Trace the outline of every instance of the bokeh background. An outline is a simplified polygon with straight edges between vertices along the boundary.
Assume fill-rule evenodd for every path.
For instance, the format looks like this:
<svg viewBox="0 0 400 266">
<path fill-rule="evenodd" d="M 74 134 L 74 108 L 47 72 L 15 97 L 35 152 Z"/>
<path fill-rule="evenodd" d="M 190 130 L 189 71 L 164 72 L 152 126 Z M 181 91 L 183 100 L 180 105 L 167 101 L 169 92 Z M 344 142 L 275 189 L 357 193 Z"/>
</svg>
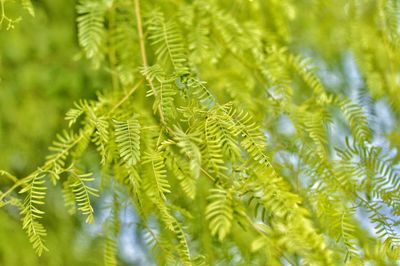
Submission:
<svg viewBox="0 0 400 266">
<path fill-rule="evenodd" d="M 14 29 L 8 30 L 4 24 L 0 32 L 0 169 L 14 173 L 18 176 L 25 176 L 43 162 L 48 151 L 47 148 L 58 131 L 67 125 L 64 119 L 65 112 L 71 107 L 73 102 L 81 98 L 94 98 L 97 90 L 101 90 L 109 84 L 106 76 L 101 71 L 95 70 L 85 60 L 81 60 L 76 38 L 75 17 L 75 1 L 68 0 L 64 1 L 42 0 L 33 2 L 35 7 L 35 17 L 31 17 L 27 12 L 23 12 L 18 3 L 6 2 L 5 8 L 9 17 L 14 18 L 21 16 L 22 20 L 14 25 Z M 47 241 L 51 252 L 46 252 L 40 259 L 35 254 L 21 225 L 16 209 L 0 210 L 0 265 L 8 266 L 63 265 L 102 265 L 103 239 L 93 228 L 84 228 L 76 216 L 70 216 L 63 206 L 63 200 L 60 190 L 50 190 L 46 208 L 47 215 L 45 223 L 48 229 Z M 0 179 L 0 186 L 6 185 L 4 179 Z"/>
</svg>

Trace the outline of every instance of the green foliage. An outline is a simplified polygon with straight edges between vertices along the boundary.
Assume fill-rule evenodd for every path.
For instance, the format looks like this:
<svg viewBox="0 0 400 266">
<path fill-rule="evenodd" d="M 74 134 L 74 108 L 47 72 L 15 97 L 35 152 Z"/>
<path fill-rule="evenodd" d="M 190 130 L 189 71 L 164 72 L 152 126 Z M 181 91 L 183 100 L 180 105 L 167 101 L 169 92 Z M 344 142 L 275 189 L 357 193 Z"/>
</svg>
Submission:
<svg viewBox="0 0 400 266">
<path fill-rule="evenodd" d="M 5 3 L 5 14 L 13 19 L 22 18 L 20 22 L 15 24 L 12 30 L 7 31 L 7 22 L 3 23 L 0 30 L 0 48 L 1 52 L 0 67 L 0 149 L 0 168 L 15 174 L 8 177 L 1 175 L 0 186 L 6 190 L 11 189 L 13 182 L 17 180 L 15 176 L 27 175 L 44 161 L 45 156 L 50 153 L 47 149 L 59 128 L 64 125 L 63 115 L 71 106 L 71 102 L 81 98 L 93 98 L 95 89 L 100 87 L 102 82 L 108 82 L 98 71 L 95 75 L 104 81 L 91 79 L 94 73 L 86 62 L 72 58 L 80 51 L 75 41 L 75 33 L 72 29 L 75 10 L 75 6 L 53 1 L 31 1 L 34 7 L 35 17 L 33 18 L 22 5 L 22 1 L 6 1 Z M 97 237 L 87 238 L 91 234 L 79 224 L 80 216 L 69 216 L 63 206 L 63 201 L 59 187 L 49 186 L 46 191 L 46 204 L 40 205 L 32 204 L 45 214 L 42 219 L 35 219 L 46 229 L 45 246 L 52 252 L 43 252 L 41 257 L 36 256 L 25 230 L 21 230 L 21 220 L 25 216 L 18 213 L 23 207 L 24 199 L 28 193 L 19 194 L 15 192 L 1 199 L 0 224 L 2 238 L 0 250 L 0 265 L 98 265 L 102 260 L 101 240 Z M 47 171 L 46 184 L 56 176 Z M 62 181 L 67 174 L 61 174 Z M 93 257 L 86 256 L 90 252 Z M 85 242 L 78 240 L 85 238 Z M 85 86 L 85 90 L 80 89 Z"/>
<path fill-rule="evenodd" d="M 25 188 L 20 191 L 20 193 L 27 193 L 21 212 L 23 216 L 23 229 L 25 229 L 29 237 L 29 239 L 32 244 L 38 255 L 41 255 L 43 251 L 49 250 L 44 246 L 43 237 L 46 236 L 46 231 L 43 225 L 39 221 L 43 216 L 44 212 L 39 209 L 36 205 L 43 205 L 46 193 L 45 192 L 46 188 L 44 185 L 45 181 L 44 179 L 45 175 L 41 174 L 36 174 L 30 178 L 27 182 L 28 183 Z"/>
<path fill-rule="evenodd" d="M 69 183 L 70 189 L 72 190 L 78 209 L 82 214 L 86 216 L 86 223 L 92 223 L 94 218 L 93 215 L 94 211 L 90 201 L 90 196 L 97 196 L 97 189 L 88 186 L 86 183 L 95 180 L 91 178 L 92 174 L 91 173 L 85 174 L 78 174 L 74 171 L 70 171 L 71 175 L 72 182 Z"/>
<path fill-rule="evenodd" d="M 79 16 L 77 19 L 78 27 L 78 32 L 79 44 L 83 49 L 87 58 L 92 59 L 98 64 L 101 59 L 102 55 L 101 50 L 104 40 L 104 15 L 106 9 L 105 5 L 98 1 L 87 0 L 83 0 L 78 4 L 77 8 L 77 12 Z"/>
<path fill-rule="evenodd" d="M 155 53 L 157 57 L 157 61 L 165 65 L 171 65 L 171 69 L 178 74 L 182 74 L 186 72 L 185 64 L 187 60 L 186 58 L 184 46 L 182 37 L 177 26 L 174 21 L 167 21 L 166 23 L 163 13 L 159 12 L 154 12 L 150 17 L 147 24 L 148 24 L 149 39 L 151 43 L 155 48 Z"/>
<path fill-rule="evenodd" d="M 106 232 L 106 236 L 104 256 L 104 265 L 109 266 L 113 266 L 118 265 L 118 238 L 120 227 L 119 218 L 119 214 L 120 208 L 117 194 L 113 194 L 113 204 L 111 209 L 111 213 L 109 217 L 106 222 L 103 230 Z"/>
<path fill-rule="evenodd" d="M 222 189 L 213 189 L 210 191 L 211 195 L 207 198 L 210 200 L 210 204 L 207 206 L 205 216 L 209 221 L 209 225 L 212 235 L 217 235 L 221 242 L 229 232 L 230 232 L 233 218 L 233 207 L 232 201 L 233 201 L 231 193 L 226 191 Z"/>
<path fill-rule="evenodd" d="M 133 117 L 125 122 L 120 122 L 114 119 L 115 129 L 116 142 L 118 146 L 121 158 L 125 161 L 128 166 L 134 166 L 138 161 L 140 157 L 140 126 L 139 122 L 137 118 Z"/>
<path fill-rule="evenodd" d="M 84 0 L 77 4 L 78 41 L 87 59 L 109 74 L 111 82 L 95 100 L 80 100 L 66 114 L 69 130 L 57 136 L 43 165 L 27 176 L 18 178 L 6 172 L 0 174 L 14 185 L 0 194 L 0 202 L 22 208 L 23 226 L 38 255 L 47 249 L 44 243 L 47 231 L 41 222 L 46 214 L 39 206 L 44 204 L 47 189 L 46 179 L 62 187 L 66 207 L 71 214 L 82 213 L 89 224 L 97 218 L 97 204 L 102 205 L 112 194 L 110 213 L 102 230 L 105 242 L 103 259 L 106 265 L 117 265 L 120 259 L 119 246 L 123 209 L 133 208 L 136 217 L 135 228 L 138 238 L 145 239 L 152 255 L 151 260 L 160 265 L 356 265 L 393 265 L 400 259 L 400 244 L 398 228 L 400 179 L 397 158 L 389 148 L 385 130 L 374 125 L 373 117 L 387 119 L 379 113 L 380 96 L 392 96 L 391 102 L 383 104 L 398 123 L 398 97 L 393 97 L 398 86 L 398 6 L 396 1 L 317 1 L 311 5 L 306 1 L 224 1 L 141 1 L 94 1 Z M 346 66 L 351 57 L 355 58 L 368 101 L 353 95 L 359 92 Z M 19 186 L 27 196 L 21 207 L 13 193 Z M 336 47 L 327 41 L 325 27 L 338 35 L 329 37 L 341 40 Z M 79 169 L 91 168 L 94 174 L 83 174 Z M 339 76 L 339 81 L 333 82 L 329 75 Z M 321 18 L 325 7 L 329 18 Z"/>
</svg>

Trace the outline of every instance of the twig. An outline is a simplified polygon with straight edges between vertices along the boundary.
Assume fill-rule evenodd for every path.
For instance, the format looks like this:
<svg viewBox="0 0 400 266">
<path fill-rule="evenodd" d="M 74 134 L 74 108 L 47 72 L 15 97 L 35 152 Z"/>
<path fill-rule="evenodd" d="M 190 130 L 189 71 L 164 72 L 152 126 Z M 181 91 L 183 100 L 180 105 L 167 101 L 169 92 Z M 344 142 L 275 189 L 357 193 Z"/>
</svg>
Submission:
<svg viewBox="0 0 400 266">
<path fill-rule="evenodd" d="M 144 66 L 144 67 L 148 67 L 148 62 L 146 54 L 145 42 L 144 33 L 143 35 L 142 21 L 140 9 L 140 1 L 138 0 L 134 0 L 137 26 L 137 30 L 138 32 L 140 49 L 142 62 Z M 161 123 L 165 125 L 165 120 L 164 115 L 161 109 L 160 105 L 158 105 L 158 110 L 160 117 Z M 157 91 L 156 91 L 152 82 L 152 80 L 148 79 L 147 78 L 148 81 L 154 96 L 157 97 L 158 95 Z"/>
</svg>

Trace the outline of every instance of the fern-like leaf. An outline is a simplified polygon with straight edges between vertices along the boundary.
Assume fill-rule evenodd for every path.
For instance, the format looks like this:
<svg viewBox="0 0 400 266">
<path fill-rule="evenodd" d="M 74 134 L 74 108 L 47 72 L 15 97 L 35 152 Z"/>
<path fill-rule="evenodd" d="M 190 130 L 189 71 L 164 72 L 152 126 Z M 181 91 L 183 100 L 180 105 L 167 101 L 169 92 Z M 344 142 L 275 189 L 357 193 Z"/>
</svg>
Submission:
<svg viewBox="0 0 400 266">
<path fill-rule="evenodd" d="M 184 192 L 189 198 L 194 199 L 196 194 L 196 183 L 197 181 L 190 172 L 190 170 L 188 166 L 187 165 L 187 161 L 180 156 L 180 155 L 168 150 L 169 152 L 166 157 L 167 159 L 167 165 L 169 169 L 173 174 L 180 182 L 181 187 Z"/>
<path fill-rule="evenodd" d="M 31 242 L 36 253 L 40 256 L 43 252 L 48 250 L 44 243 L 43 237 L 47 236 L 46 230 L 42 224 L 38 221 L 43 217 L 44 212 L 38 208 L 38 205 L 43 205 L 46 194 L 45 175 L 41 173 L 39 173 L 27 180 L 26 186 L 19 193 L 26 193 L 26 197 L 21 211 L 23 228 L 27 233 L 30 241 Z"/>
<path fill-rule="evenodd" d="M 104 225 L 106 234 L 104 253 L 104 262 L 105 266 L 118 266 L 118 259 L 117 261 L 118 254 L 118 237 L 120 229 L 119 214 L 120 205 L 119 207 L 118 197 L 115 192 L 113 198 L 113 203 L 110 216 L 109 217 Z"/>
<path fill-rule="evenodd" d="M 192 264 L 190 253 L 186 237 L 182 228 L 179 222 L 175 221 L 174 226 L 174 230 L 179 243 L 178 246 L 177 250 L 180 257 L 182 263 L 186 266 L 191 266 Z"/>
<path fill-rule="evenodd" d="M 209 151 L 211 156 L 214 152 L 222 153 L 223 156 L 225 156 L 234 162 L 240 155 L 240 150 L 237 139 L 237 132 L 231 128 L 235 127 L 235 122 L 225 113 L 222 111 L 221 113 L 221 108 L 214 108 L 209 114 L 205 123 L 205 128 L 206 140 L 215 146 L 220 146 L 220 148 L 214 147 Z M 215 160 L 214 166 L 222 163 L 218 158 L 221 156 L 216 154 L 217 158 Z"/>
<path fill-rule="evenodd" d="M 94 215 L 93 217 L 94 211 L 92 205 L 91 206 L 90 196 L 97 196 L 97 189 L 94 188 L 87 185 L 86 183 L 94 180 L 91 173 L 83 174 L 79 174 L 74 171 L 71 171 L 71 176 L 72 180 L 69 185 L 73 192 L 78 209 L 82 214 L 86 216 L 86 223 L 91 224 L 94 219 Z"/>
<path fill-rule="evenodd" d="M 95 114 L 92 110 L 90 113 L 90 118 L 91 124 L 96 128 L 94 136 L 92 140 L 96 144 L 97 148 L 101 156 L 101 164 L 105 164 L 107 157 L 107 150 L 109 139 L 109 124 L 106 118 L 102 116 L 99 117 L 95 115 Z"/>
<path fill-rule="evenodd" d="M 142 165 L 147 165 L 149 173 L 151 179 L 148 183 L 148 193 L 153 194 L 159 195 L 163 199 L 165 199 L 165 193 L 170 193 L 170 185 L 167 178 L 167 172 L 164 163 L 164 159 L 161 152 L 155 151 L 151 153 L 145 153 L 142 161 Z"/>
<path fill-rule="evenodd" d="M 228 106 L 226 108 L 227 113 L 235 122 L 237 126 L 232 127 L 236 134 L 240 134 L 241 138 L 241 144 L 246 151 L 251 155 L 253 159 L 261 164 L 268 163 L 269 165 L 269 159 L 265 152 L 266 150 L 266 138 L 261 132 L 257 124 L 253 120 L 251 116 L 247 113 L 243 111 L 238 111 L 235 109 Z"/>
<path fill-rule="evenodd" d="M 353 224 L 352 215 L 353 217 L 355 209 L 345 209 L 342 213 L 338 213 L 334 220 L 337 222 L 330 226 L 338 228 L 340 232 L 340 236 L 346 248 L 347 252 L 345 259 L 345 261 L 350 260 L 356 260 L 360 258 L 360 255 L 358 254 L 357 239 L 355 236 L 356 235 L 355 228 Z"/>
<path fill-rule="evenodd" d="M 192 176 L 196 179 L 200 176 L 201 162 L 201 155 L 200 151 L 198 147 L 195 143 L 200 141 L 199 140 L 195 134 L 187 134 L 177 127 L 176 126 L 174 130 L 175 134 L 175 139 L 177 142 L 177 146 L 181 148 L 181 152 L 186 155 L 190 162 L 190 172 L 194 175 Z"/>
<path fill-rule="evenodd" d="M 70 109 L 66 114 L 65 120 L 69 121 L 69 127 L 71 127 L 77 120 L 81 115 L 85 113 L 89 105 L 87 101 L 83 100 L 81 100 L 79 101 L 74 103 L 75 108 Z"/>
<path fill-rule="evenodd" d="M 67 210 L 70 215 L 74 215 L 76 212 L 76 201 L 74 192 L 72 186 L 73 182 L 75 182 L 76 181 L 72 179 L 74 178 L 68 178 L 63 184 L 62 193 L 63 191 L 64 204 Z"/>
<path fill-rule="evenodd" d="M 216 189 L 212 189 L 211 194 L 208 198 L 210 201 L 206 209 L 206 218 L 209 222 L 209 226 L 212 235 L 217 235 L 220 241 L 222 241 L 230 231 L 231 229 L 233 218 L 233 197 L 230 191 L 227 191 L 221 188 Z"/>
<path fill-rule="evenodd" d="M 198 80 L 198 79 L 191 77 L 188 78 L 183 80 L 183 83 L 188 87 L 190 91 L 203 105 L 207 107 L 211 107 L 215 105 L 215 98 L 211 92 L 206 86 L 206 82 Z"/>
<path fill-rule="evenodd" d="M 152 43 L 152 45 L 156 47 L 156 54 L 159 63 L 167 64 L 165 63 L 170 62 L 175 72 L 181 74 L 187 72 L 186 62 L 186 58 L 185 50 L 183 44 L 183 39 L 174 21 L 170 21 L 166 22 L 163 14 L 159 12 L 155 12 L 149 21 L 148 29 L 150 34 L 149 38 Z"/>
<path fill-rule="evenodd" d="M 79 43 L 85 52 L 87 58 L 97 61 L 101 58 L 101 48 L 103 44 L 104 40 L 104 23 L 105 7 L 103 1 L 81 0 L 77 7 L 78 19 L 77 17 L 78 27 L 78 35 Z"/>
<path fill-rule="evenodd" d="M 49 150 L 54 153 L 46 157 L 47 162 L 46 163 L 52 170 L 52 177 L 55 177 L 56 180 L 53 180 L 53 182 L 57 181 L 58 177 L 57 175 L 65 170 L 66 162 L 71 149 L 75 146 L 80 138 L 76 135 L 71 132 L 63 131 L 63 133 L 58 135 L 56 140 L 52 144 L 49 148 Z"/>
<path fill-rule="evenodd" d="M 349 126 L 353 134 L 354 138 L 362 143 L 365 141 L 369 141 L 371 137 L 371 134 L 366 116 L 362 108 L 356 104 L 353 103 L 349 100 L 342 100 L 338 104 L 344 115 L 349 124 Z"/>
<path fill-rule="evenodd" d="M 132 117 L 126 121 L 120 122 L 122 121 L 114 120 L 116 142 L 118 147 L 120 156 L 128 166 L 136 165 L 139 159 L 140 155 L 140 125 L 137 117 Z"/>
</svg>

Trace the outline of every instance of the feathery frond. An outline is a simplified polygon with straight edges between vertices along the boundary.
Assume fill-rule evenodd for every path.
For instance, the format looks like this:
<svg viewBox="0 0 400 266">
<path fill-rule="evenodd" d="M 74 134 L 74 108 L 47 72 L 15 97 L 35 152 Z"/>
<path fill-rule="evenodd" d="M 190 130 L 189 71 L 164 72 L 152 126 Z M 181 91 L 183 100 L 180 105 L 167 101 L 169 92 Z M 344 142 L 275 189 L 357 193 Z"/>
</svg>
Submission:
<svg viewBox="0 0 400 266">
<path fill-rule="evenodd" d="M 77 7 L 78 19 L 77 17 L 78 29 L 78 35 L 79 43 L 85 52 L 86 58 L 94 60 L 97 65 L 99 60 L 101 60 L 102 55 L 101 51 L 104 40 L 104 26 L 105 6 L 104 1 L 81 0 Z"/>
<path fill-rule="evenodd" d="M 149 178 L 151 180 L 147 180 L 148 184 L 147 190 L 151 197 L 154 192 L 163 199 L 166 199 L 165 193 L 171 193 L 171 187 L 168 181 L 167 176 L 167 172 L 164 163 L 164 159 L 161 153 L 162 152 L 154 151 L 150 153 L 144 153 L 142 161 L 142 165 L 146 165 L 149 175 L 145 178 Z"/>
<path fill-rule="evenodd" d="M 27 193 L 21 211 L 23 228 L 26 232 L 29 238 L 29 240 L 32 244 L 35 251 L 40 257 L 44 251 L 48 251 L 43 239 L 47 234 L 46 230 L 42 224 L 38 221 L 43 218 L 44 212 L 40 210 L 38 205 L 44 205 L 46 201 L 44 201 L 46 194 L 45 178 L 45 174 L 39 173 L 26 180 L 26 186 L 18 193 Z"/>
<path fill-rule="evenodd" d="M 79 174 L 74 170 L 70 172 L 71 176 L 69 177 L 73 180 L 69 184 L 71 190 L 72 190 L 77 205 L 77 209 L 84 215 L 87 217 L 85 221 L 89 224 L 93 222 L 94 218 L 94 211 L 91 202 L 90 197 L 93 196 L 97 197 L 98 190 L 94 188 L 87 185 L 87 182 L 90 182 L 94 180 L 91 173 L 83 174 Z"/>
<path fill-rule="evenodd" d="M 149 36 L 149 40 L 151 40 L 152 45 L 156 47 L 156 51 L 155 51 L 159 63 L 167 66 L 169 62 L 172 66 L 172 69 L 178 74 L 182 74 L 187 72 L 186 59 L 185 50 L 183 44 L 183 39 L 179 30 L 174 21 L 165 21 L 164 15 L 160 12 L 154 12 L 149 19 L 148 24 Z"/>
<path fill-rule="evenodd" d="M 233 220 L 233 205 L 232 207 L 233 196 L 230 191 L 227 191 L 221 188 L 211 189 L 211 193 L 208 198 L 210 202 L 206 209 L 206 219 L 209 220 L 209 225 L 212 235 L 217 235 L 219 240 L 222 241 L 230 232 Z"/>
<path fill-rule="evenodd" d="M 116 120 L 114 120 L 116 140 L 121 158 L 125 161 L 128 166 L 132 166 L 136 164 L 139 160 L 140 156 L 140 125 L 138 119 L 135 117 L 133 117 L 123 122 Z"/>
</svg>

